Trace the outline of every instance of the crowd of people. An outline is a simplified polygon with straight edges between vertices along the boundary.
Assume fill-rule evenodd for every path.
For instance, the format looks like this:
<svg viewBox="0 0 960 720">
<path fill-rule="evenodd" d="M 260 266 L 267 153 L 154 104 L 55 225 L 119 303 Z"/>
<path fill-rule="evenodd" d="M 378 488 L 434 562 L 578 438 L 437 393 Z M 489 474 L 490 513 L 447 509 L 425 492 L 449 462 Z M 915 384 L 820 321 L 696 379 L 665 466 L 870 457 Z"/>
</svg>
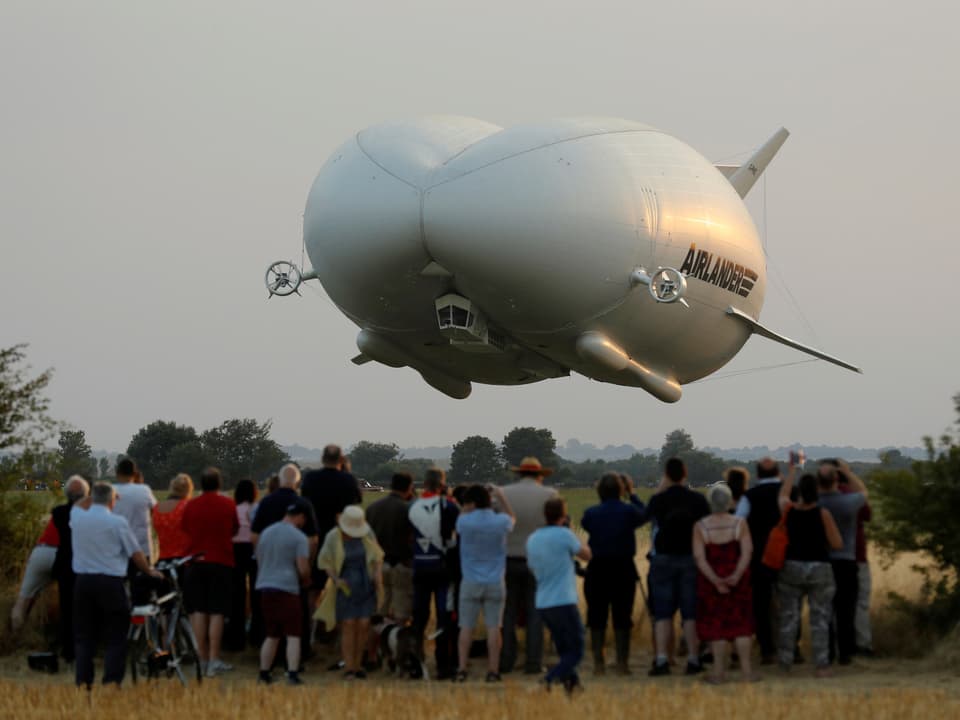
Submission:
<svg viewBox="0 0 960 720">
<path fill-rule="evenodd" d="M 90 687 L 94 680 L 93 655 L 99 641 L 104 645 L 104 683 L 123 681 L 131 603 L 145 603 L 164 576 L 154 568 L 159 560 L 191 557 L 182 586 L 204 673 L 210 678 L 233 670 L 222 653 L 259 647 L 259 682 L 273 683 L 276 665 L 283 665 L 287 684 L 302 685 L 301 671 L 319 643 L 337 643 L 340 659 L 329 668 L 356 682 L 382 666 L 413 677 L 430 676 L 424 654 L 432 615 L 435 678 L 464 682 L 470 677 L 470 658 L 486 654 L 486 682 L 499 682 L 504 674 L 521 671 L 572 693 L 583 685 L 577 671 L 587 647 L 576 577 L 582 575 L 594 675 L 607 673 L 606 634 L 612 616 L 616 674 L 629 675 L 635 598 L 639 587 L 652 622 L 654 658 L 649 676 L 671 675 L 678 646 L 686 652 L 685 672 L 723 683 L 735 659 L 744 681 L 757 681 L 751 650 L 756 635 L 761 665 L 778 663 L 785 672 L 803 660 L 798 650 L 802 599 L 808 601 L 813 666 L 818 677 L 829 676 L 831 663 L 848 664 L 856 653 L 872 653 L 869 619 L 869 570 L 863 524 L 871 519 L 865 486 L 844 461 L 827 460 L 797 481 L 793 456 L 784 478 L 778 463 L 768 457 L 757 463 L 755 484 L 745 468 L 734 468 L 703 493 L 689 489 L 683 461 L 668 459 L 660 485 L 645 505 L 628 476 L 608 471 L 595 484 L 599 502 L 586 510 L 573 532 L 565 501 L 543 481 L 552 471 L 530 456 L 511 469 L 517 480 L 502 487 L 483 483 L 449 489 L 443 469 L 427 469 L 418 494 L 411 474 L 395 473 L 389 492 L 363 510 L 360 487 L 338 445 L 325 447 L 321 468 L 305 470 L 288 463 L 269 481 L 262 499 L 254 482 L 242 479 L 228 498 L 218 469 L 204 470 L 196 497 L 192 478 L 181 473 L 171 481 L 167 497 L 159 503 L 131 459 L 119 460 L 114 484 L 73 477 L 65 484 L 66 502 L 55 509 L 31 556 L 11 623 L 21 626 L 34 598 L 51 578 L 60 586 L 60 653 L 75 666 L 76 683 Z M 648 523 L 653 528 L 645 584 L 638 573 L 636 530 Z M 548 630 L 559 660 L 548 672 L 543 666 L 544 627 Z M 674 635 L 676 614 L 680 615 L 683 644 Z M 486 644 L 473 639 L 482 619 Z M 525 628 L 523 652 L 518 644 L 518 628 Z"/>
</svg>

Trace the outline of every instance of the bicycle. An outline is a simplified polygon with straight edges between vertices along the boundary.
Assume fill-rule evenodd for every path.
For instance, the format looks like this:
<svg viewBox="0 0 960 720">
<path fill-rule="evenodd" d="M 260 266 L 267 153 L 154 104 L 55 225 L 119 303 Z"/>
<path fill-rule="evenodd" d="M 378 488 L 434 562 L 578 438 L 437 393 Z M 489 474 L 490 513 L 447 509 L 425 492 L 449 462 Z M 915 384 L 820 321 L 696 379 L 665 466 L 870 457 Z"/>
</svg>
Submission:
<svg viewBox="0 0 960 720">
<path fill-rule="evenodd" d="M 195 558 L 191 557 L 160 561 L 155 568 L 164 573 L 171 586 L 171 591 L 147 604 L 132 608 L 128 650 L 130 661 L 131 680 L 136 683 L 139 675 L 149 679 L 162 676 L 171 677 L 175 674 L 184 686 L 188 686 L 188 676 L 184 666 L 192 664 L 197 683 L 202 683 L 203 671 L 197 642 L 184 605 L 178 570 Z"/>
</svg>

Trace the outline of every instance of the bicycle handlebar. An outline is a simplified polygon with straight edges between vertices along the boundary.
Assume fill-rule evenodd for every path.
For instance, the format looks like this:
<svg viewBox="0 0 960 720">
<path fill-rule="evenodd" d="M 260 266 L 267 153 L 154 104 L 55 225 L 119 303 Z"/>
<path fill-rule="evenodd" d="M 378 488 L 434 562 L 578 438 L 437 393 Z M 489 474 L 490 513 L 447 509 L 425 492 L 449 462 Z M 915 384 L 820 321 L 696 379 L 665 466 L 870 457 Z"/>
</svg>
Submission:
<svg viewBox="0 0 960 720">
<path fill-rule="evenodd" d="M 162 571 L 181 567 L 195 560 L 203 557 L 205 553 L 198 553 L 198 554 L 187 556 L 180 558 L 175 558 L 158 561 L 156 565 L 156 569 Z"/>
</svg>

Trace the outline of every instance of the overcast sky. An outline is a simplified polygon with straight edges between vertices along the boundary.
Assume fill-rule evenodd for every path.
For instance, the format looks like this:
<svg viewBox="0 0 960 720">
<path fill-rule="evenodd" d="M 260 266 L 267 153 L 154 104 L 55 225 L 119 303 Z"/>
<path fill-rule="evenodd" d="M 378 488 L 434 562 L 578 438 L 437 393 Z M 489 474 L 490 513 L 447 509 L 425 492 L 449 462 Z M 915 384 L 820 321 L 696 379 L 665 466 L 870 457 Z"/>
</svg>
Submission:
<svg viewBox="0 0 960 720">
<path fill-rule="evenodd" d="M 260 2 L 221 1 L 148 3 L 4 0 L 0 16 L 0 347 L 25 341 L 34 368 L 55 367 L 50 393 L 54 415 L 85 431 L 93 447 L 122 451 L 137 428 L 159 417 L 205 429 L 231 417 L 273 418 L 276 440 L 310 446 L 367 439 L 410 445 L 449 444 L 475 433 L 499 439 L 517 424 L 549 427 L 558 439 L 657 447 L 670 429 L 686 427 L 698 445 L 809 444 L 916 445 L 924 434 L 940 434 L 953 420 L 950 396 L 960 390 L 958 247 L 958 12 L 947 2 L 616 2 L 604 1 Z M 863 366 L 863 377 L 821 362 L 723 377 L 729 372 L 803 360 L 805 356 L 756 337 L 714 378 L 688 387 L 678 405 L 664 405 L 641 390 L 602 384 L 577 376 L 520 388 L 475 387 L 468 401 L 453 401 L 430 388 L 412 370 L 352 365 L 357 328 L 334 308 L 318 286 L 298 298 L 267 300 L 262 274 L 271 260 L 300 257 L 302 208 L 312 179 L 328 155 L 356 130 L 378 122 L 435 113 L 463 114 L 505 126 L 571 115 L 611 115 L 644 122 L 677 136 L 714 161 L 740 160 L 783 124 L 793 133 L 766 173 L 769 288 L 762 319 L 770 327 Z M 764 187 L 757 184 L 747 203 L 762 232 Z"/>
</svg>

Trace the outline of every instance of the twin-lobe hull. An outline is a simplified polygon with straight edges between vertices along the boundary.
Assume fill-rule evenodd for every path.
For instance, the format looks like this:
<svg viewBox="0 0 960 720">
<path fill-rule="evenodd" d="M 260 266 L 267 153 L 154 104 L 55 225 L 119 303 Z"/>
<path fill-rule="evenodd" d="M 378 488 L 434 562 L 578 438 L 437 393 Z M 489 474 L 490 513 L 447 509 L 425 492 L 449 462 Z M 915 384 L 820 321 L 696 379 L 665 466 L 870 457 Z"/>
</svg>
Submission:
<svg viewBox="0 0 960 720">
<path fill-rule="evenodd" d="M 364 354 L 387 365 L 411 365 L 447 394 L 464 396 L 470 381 L 498 384 L 526 383 L 575 371 L 603 381 L 643 387 L 663 399 L 676 399 L 669 388 L 710 374 L 734 356 L 749 336 L 749 328 L 724 313 L 729 305 L 758 318 L 765 290 L 765 267 L 755 228 L 739 196 L 720 172 L 695 151 L 669 135 L 630 121 L 600 118 L 564 120 L 504 130 L 474 119 L 441 117 L 375 127 L 359 133 L 334 153 L 313 184 L 305 215 L 305 240 L 313 267 L 331 298 L 363 331 Z M 486 344 L 454 341 L 438 324 L 437 299 L 452 294 L 466 298 L 483 318 Z M 652 271 L 661 266 L 682 269 L 688 277 L 687 306 L 657 304 L 644 289 L 631 286 L 631 274 L 638 266 Z M 583 337 L 601 337 L 650 375 L 620 365 Z"/>
</svg>

